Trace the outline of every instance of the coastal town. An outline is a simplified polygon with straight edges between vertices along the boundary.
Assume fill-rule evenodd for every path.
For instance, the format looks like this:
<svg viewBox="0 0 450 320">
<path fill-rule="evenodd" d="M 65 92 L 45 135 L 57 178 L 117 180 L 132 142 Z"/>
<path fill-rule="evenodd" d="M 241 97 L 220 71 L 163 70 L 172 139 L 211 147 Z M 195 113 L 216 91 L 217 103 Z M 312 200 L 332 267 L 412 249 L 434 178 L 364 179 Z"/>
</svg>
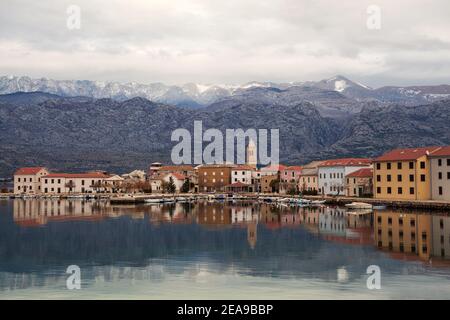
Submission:
<svg viewBox="0 0 450 320">
<path fill-rule="evenodd" d="M 147 170 L 135 170 L 129 173 L 119 175 L 103 171 L 94 171 L 82 173 L 66 173 L 58 172 L 42 167 L 29 167 L 19 168 L 14 174 L 14 190 L 3 190 L 2 197 L 10 196 L 19 197 L 119 197 L 125 195 L 152 194 L 188 194 L 205 193 L 228 194 L 272 194 L 294 196 L 348 197 L 370 199 L 380 199 L 388 201 L 433 201 L 450 202 L 450 146 L 440 147 L 423 147 L 392 150 L 374 159 L 364 158 L 347 158 L 313 161 L 304 165 L 285 166 L 281 164 L 262 167 L 258 166 L 254 145 L 248 144 L 246 152 L 246 163 L 241 165 L 227 164 L 205 164 L 197 166 L 183 165 L 166 165 L 156 162 L 151 164 Z"/>
</svg>

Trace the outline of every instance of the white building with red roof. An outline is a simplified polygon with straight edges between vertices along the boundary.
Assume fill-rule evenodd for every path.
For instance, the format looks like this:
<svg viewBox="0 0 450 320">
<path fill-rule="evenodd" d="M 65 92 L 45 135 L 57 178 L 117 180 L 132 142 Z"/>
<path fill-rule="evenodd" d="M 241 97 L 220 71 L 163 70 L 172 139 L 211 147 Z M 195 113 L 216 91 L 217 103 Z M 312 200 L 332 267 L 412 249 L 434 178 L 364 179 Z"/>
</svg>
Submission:
<svg viewBox="0 0 450 320">
<path fill-rule="evenodd" d="M 343 158 L 341 159 L 335 159 L 327 160 L 321 163 L 318 168 L 319 183 L 319 194 L 328 195 L 345 195 L 346 183 L 346 176 L 351 173 L 363 168 L 371 167 L 372 160 L 365 158 Z"/>
<path fill-rule="evenodd" d="M 14 194 L 37 194 L 41 193 L 41 177 L 48 174 L 48 170 L 44 167 L 25 167 L 17 170 L 14 174 Z"/>
</svg>

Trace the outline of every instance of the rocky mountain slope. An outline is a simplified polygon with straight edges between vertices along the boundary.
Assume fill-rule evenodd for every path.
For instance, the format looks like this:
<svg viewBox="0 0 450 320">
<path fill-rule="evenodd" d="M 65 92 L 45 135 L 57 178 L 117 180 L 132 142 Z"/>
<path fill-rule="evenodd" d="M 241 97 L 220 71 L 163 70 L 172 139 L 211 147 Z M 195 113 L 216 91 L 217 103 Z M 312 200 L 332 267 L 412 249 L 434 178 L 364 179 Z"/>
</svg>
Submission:
<svg viewBox="0 0 450 320">
<path fill-rule="evenodd" d="M 133 82 L 127 83 L 80 80 L 54 80 L 45 78 L 33 79 L 28 77 L 2 76 L 0 80 L 0 94 L 6 94 L 18 92 L 34 92 L 39 91 L 66 97 L 82 96 L 93 98 L 109 98 L 119 101 L 124 101 L 136 97 L 142 97 L 156 102 L 175 105 L 190 108 L 204 107 L 222 100 L 244 95 L 249 91 L 250 96 L 254 89 L 281 89 L 279 96 L 287 95 L 289 100 L 292 95 L 292 90 L 297 95 L 307 96 L 313 94 L 315 98 L 322 100 L 329 99 L 333 93 L 340 95 L 348 100 L 349 108 L 343 111 L 352 114 L 355 102 L 371 100 L 386 103 L 399 103 L 411 105 L 423 104 L 450 98 L 450 85 L 399 87 L 385 87 L 374 89 L 367 86 L 350 80 L 342 76 L 336 76 L 326 80 L 288 83 L 260 82 L 251 82 L 240 85 L 225 85 L 209 84 L 209 85 L 190 83 L 178 86 L 159 83 L 141 84 Z M 323 115 L 334 115 L 336 110 L 328 110 L 327 103 Z M 342 112 L 342 106 L 339 106 L 338 114 Z"/>
<path fill-rule="evenodd" d="M 260 87 L 264 91 L 259 101 L 248 98 L 248 92 L 217 102 L 210 107 L 193 110 L 149 101 L 143 98 L 135 98 L 124 101 L 78 97 L 66 98 L 37 93 L 29 94 L 30 100 L 26 99 L 27 94 L 17 94 L 19 98 L 15 101 L 11 96 L 0 96 L 0 176 L 10 176 L 16 168 L 21 166 L 44 165 L 55 169 L 79 171 L 93 169 L 104 169 L 119 173 L 138 168 L 146 168 L 151 161 L 170 162 L 170 150 L 176 144 L 170 141 L 172 131 L 178 128 L 186 128 L 192 131 L 194 120 L 202 120 L 204 129 L 217 127 L 223 131 L 227 128 L 280 128 L 280 151 L 281 161 L 287 163 L 303 163 L 316 159 L 350 156 L 375 156 L 394 147 L 450 144 L 450 100 L 412 107 L 395 104 L 387 106 L 372 102 L 355 105 L 355 111 L 344 118 L 333 119 L 322 114 L 324 101 L 316 104 L 306 101 L 296 103 L 295 88 L 268 90 Z M 283 90 L 293 95 L 292 100 L 277 98 Z M 330 101 L 346 98 L 335 92 Z"/>
</svg>

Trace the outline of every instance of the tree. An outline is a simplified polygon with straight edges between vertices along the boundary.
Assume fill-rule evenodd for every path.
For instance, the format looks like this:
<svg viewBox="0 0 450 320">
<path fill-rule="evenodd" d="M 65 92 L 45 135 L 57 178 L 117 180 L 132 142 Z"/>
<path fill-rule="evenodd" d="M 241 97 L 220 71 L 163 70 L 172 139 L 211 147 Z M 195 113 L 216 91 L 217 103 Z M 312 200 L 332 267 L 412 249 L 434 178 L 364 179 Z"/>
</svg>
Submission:
<svg viewBox="0 0 450 320">
<path fill-rule="evenodd" d="M 190 179 L 186 179 L 183 184 L 180 190 L 183 193 L 188 193 L 190 189 L 191 185 L 190 181 L 188 180 Z"/>
<path fill-rule="evenodd" d="M 176 187 L 174 181 L 172 177 L 171 178 L 170 176 L 169 181 L 166 185 L 166 189 L 167 193 L 172 193 L 173 195 L 176 191 Z"/>
<path fill-rule="evenodd" d="M 269 184 L 272 190 L 272 192 L 277 192 L 275 193 L 279 192 L 280 181 L 279 179 L 275 179 L 269 182 L 271 183 Z"/>
<path fill-rule="evenodd" d="M 287 194 L 293 196 L 297 194 L 297 191 L 295 187 L 292 186 L 288 189 Z"/>
<path fill-rule="evenodd" d="M 69 193 L 71 192 L 74 187 L 75 189 L 75 182 L 74 184 L 73 180 L 69 180 L 65 185 L 65 187 L 69 189 Z"/>
</svg>

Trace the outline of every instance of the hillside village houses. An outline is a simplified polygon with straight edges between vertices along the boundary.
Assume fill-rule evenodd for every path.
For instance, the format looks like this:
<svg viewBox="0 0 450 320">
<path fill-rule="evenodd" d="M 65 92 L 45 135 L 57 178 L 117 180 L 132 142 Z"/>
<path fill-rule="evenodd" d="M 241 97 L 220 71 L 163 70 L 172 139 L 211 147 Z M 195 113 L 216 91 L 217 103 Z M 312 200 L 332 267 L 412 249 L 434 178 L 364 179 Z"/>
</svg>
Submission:
<svg viewBox="0 0 450 320">
<path fill-rule="evenodd" d="M 253 159 L 248 163 L 242 165 L 224 164 L 205 164 L 194 167 L 189 165 L 164 165 L 160 163 L 152 163 L 147 172 L 136 170 L 120 176 L 98 171 L 82 173 L 63 173 L 51 172 L 43 167 L 27 167 L 18 169 L 14 175 L 14 194 L 47 194 L 145 192 L 163 193 L 168 183 L 174 183 L 176 192 L 181 192 L 184 187 L 188 186 L 189 192 L 214 192 L 219 193 L 252 192 L 290 194 L 296 193 L 357 197 L 374 197 L 378 199 L 421 200 L 429 200 L 450 201 L 450 146 L 445 147 L 429 147 L 398 149 L 392 150 L 373 160 L 364 158 L 349 158 L 314 161 L 302 166 L 285 166 L 281 164 L 258 167 Z M 252 154 L 247 149 L 247 156 Z"/>
</svg>

